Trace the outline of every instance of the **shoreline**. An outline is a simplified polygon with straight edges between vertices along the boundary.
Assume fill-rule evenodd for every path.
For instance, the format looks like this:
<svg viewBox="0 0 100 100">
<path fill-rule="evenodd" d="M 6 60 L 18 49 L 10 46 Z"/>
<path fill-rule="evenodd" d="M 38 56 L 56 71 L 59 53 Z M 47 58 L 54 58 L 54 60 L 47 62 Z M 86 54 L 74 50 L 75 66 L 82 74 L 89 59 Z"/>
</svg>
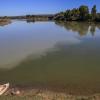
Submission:
<svg viewBox="0 0 100 100">
<path fill-rule="evenodd" d="M 86 95 L 84 96 L 90 96 L 96 94 L 100 94 L 100 88 L 99 87 L 95 88 L 96 87 L 89 87 L 89 88 L 82 86 L 84 87 L 79 86 L 81 87 L 77 86 L 63 86 L 49 85 L 11 85 L 8 90 L 9 91 L 8 94 L 10 94 L 12 90 L 13 90 L 17 91 L 15 90 L 23 91 L 23 93 L 22 91 L 23 95 L 27 94 L 27 91 L 31 91 L 30 92 L 34 90 L 39 91 L 47 91 L 57 93 L 62 93 L 70 95 L 74 95 L 78 96 L 82 95 L 82 96 Z"/>
<path fill-rule="evenodd" d="M 0 19 L 0 26 L 4 26 L 10 24 L 11 24 L 11 20 L 9 19 Z"/>
<path fill-rule="evenodd" d="M 27 87 L 17 86 L 13 86 L 11 87 L 10 87 L 8 91 L 3 95 L 2 94 L 1 98 L 7 98 L 7 100 L 100 100 L 100 93 L 88 94 L 89 95 L 83 94 L 85 95 L 79 94 L 73 94 L 65 92 L 58 91 L 54 91 L 47 88 L 33 87 Z M 12 92 L 13 91 L 19 91 L 21 92 L 17 95 L 13 95 Z M 4 100 L 6 99 L 1 99 Z M 14 99 L 11 99 L 12 98 Z"/>
</svg>

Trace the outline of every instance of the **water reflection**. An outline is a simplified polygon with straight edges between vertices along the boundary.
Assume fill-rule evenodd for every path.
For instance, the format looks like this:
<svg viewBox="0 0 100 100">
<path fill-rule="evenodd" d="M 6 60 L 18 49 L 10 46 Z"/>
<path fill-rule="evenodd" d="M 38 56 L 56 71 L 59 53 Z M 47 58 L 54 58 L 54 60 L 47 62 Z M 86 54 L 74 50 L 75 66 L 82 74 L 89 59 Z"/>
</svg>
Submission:
<svg viewBox="0 0 100 100">
<path fill-rule="evenodd" d="M 72 30 L 74 32 L 79 32 L 77 33 L 81 36 L 84 36 L 88 34 L 90 32 L 93 37 L 95 34 L 96 28 L 100 29 L 100 23 L 95 23 L 81 22 L 55 22 L 56 24 L 62 27 L 63 27 L 68 30 Z"/>
<path fill-rule="evenodd" d="M 64 41 L 66 40 L 67 41 L 67 45 L 70 45 L 80 43 L 80 39 L 76 38 L 73 33 L 70 33 L 57 26 L 54 22 L 42 22 L 28 23 L 25 21 L 13 21 L 13 23 L 8 25 L 8 27 L 1 28 L 0 31 L 0 68 L 10 69 L 13 68 L 20 62 L 29 55 L 31 54 L 38 55 L 44 53 L 48 48 L 52 48 L 57 42 Z"/>
<path fill-rule="evenodd" d="M 69 84 L 73 85 L 77 84 L 81 86 L 82 85 L 86 85 L 88 88 L 90 84 L 96 88 L 98 88 L 100 83 L 100 77 L 99 79 L 100 73 L 100 60 L 99 62 L 100 56 L 100 45 L 96 45 L 99 41 L 99 39 L 95 41 L 91 40 L 84 41 L 80 44 L 74 45 L 70 45 L 68 46 L 66 42 L 56 43 L 54 47 L 50 52 L 50 50 L 48 51 L 36 58 L 34 58 L 34 55 L 30 55 L 14 68 L 13 69 L 2 71 L 4 70 L 0 70 L 0 79 L 1 81 L 5 80 L 11 82 L 11 83 L 24 84 L 32 84 L 36 83 L 47 84 L 51 83 L 52 84 L 62 84 L 60 85 Z M 15 79 L 17 80 L 14 80 Z"/>
<path fill-rule="evenodd" d="M 81 36 L 84 36 L 88 34 L 89 33 L 91 33 L 92 36 L 94 36 L 96 31 L 96 28 L 100 29 L 100 23 L 95 23 L 81 22 L 68 22 L 56 21 L 55 24 L 61 26 L 59 27 L 64 27 L 66 29 L 68 30 L 66 31 L 71 30 L 74 32 L 79 32 L 77 33 Z M 0 26 L 4 26 L 12 23 L 10 22 L 12 21 L 7 20 L 9 21 L 0 22 Z M 34 22 L 36 21 L 32 20 L 27 19 L 26 22 L 29 23 L 36 23 Z M 25 20 L 24 19 L 24 21 L 25 21 Z M 13 20 L 13 22 L 14 22 L 14 21 Z"/>
<path fill-rule="evenodd" d="M 92 39 L 94 38 L 90 37 L 89 37 L 85 34 L 91 34 L 97 38 L 99 38 L 100 37 L 98 33 L 99 33 L 99 30 L 96 29 L 99 28 L 100 30 L 100 25 L 97 23 L 85 23 L 69 22 L 65 23 L 61 22 L 56 22 L 56 25 L 55 22 L 35 22 L 35 23 L 31 21 L 33 23 L 27 23 L 26 19 L 25 21 L 13 21 L 13 23 L 8 25 L 8 27 L 1 28 L 0 33 L 0 68 L 11 69 L 13 68 L 25 58 L 29 55 L 32 54 L 37 55 L 41 55 L 39 54 L 45 53 L 46 50 L 52 48 L 56 43 L 60 45 L 61 44 L 65 43 L 67 48 L 72 45 L 76 45 L 81 44 L 81 42 Z M 84 36 L 82 35 L 86 35 L 84 38 L 80 38 L 80 36 Z M 75 32 L 81 33 L 79 35 L 76 33 Z M 68 31 L 68 30 L 72 30 L 73 31 Z M 61 28 L 61 27 L 65 27 L 65 28 Z M 66 42 L 66 43 L 64 42 L 65 40 Z M 36 57 L 35 55 L 34 59 Z M 57 26 L 59 25 L 60 27 Z M 66 28 L 66 30 L 64 29 Z"/>
<path fill-rule="evenodd" d="M 97 35 L 100 31 L 96 28 L 100 29 L 100 25 L 99 24 L 89 23 L 85 24 L 87 23 L 67 22 L 69 23 L 56 22 L 56 24 L 53 22 L 41 22 L 31 23 L 29 24 L 24 21 L 17 21 L 7 27 L 3 28 L 0 31 L 0 82 L 9 82 L 15 84 L 33 84 L 37 83 L 44 84 L 61 84 L 59 85 L 67 84 L 74 85 L 74 90 L 76 83 L 80 86 L 85 84 L 87 89 L 91 84 L 96 90 L 99 86 L 100 89 L 100 60 L 99 62 L 100 56 L 100 36 Z M 96 38 L 90 37 L 89 38 L 86 34 L 88 33 L 96 36 Z M 83 36 L 86 35 L 86 37 L 84 38 L 80 38 L 78 37 Z M 79 32 L 78 36 L 75 32 Z M 14 66 L 10 66 L 8 65 L 13 65 L 14 62 Z M 62 28 L 61 27 L 65 27 L 67 29 Z M 59 28 L 57 25 L 61 26 Z M 67 30 L 72 30 L 71 32 Z"/>
<path fill-rule="evenodd" d="M 26 22 L 29 23 L 34 23 L 36 21 L 32 19 L 33 20 L 27 19 Z"/>
</svg>

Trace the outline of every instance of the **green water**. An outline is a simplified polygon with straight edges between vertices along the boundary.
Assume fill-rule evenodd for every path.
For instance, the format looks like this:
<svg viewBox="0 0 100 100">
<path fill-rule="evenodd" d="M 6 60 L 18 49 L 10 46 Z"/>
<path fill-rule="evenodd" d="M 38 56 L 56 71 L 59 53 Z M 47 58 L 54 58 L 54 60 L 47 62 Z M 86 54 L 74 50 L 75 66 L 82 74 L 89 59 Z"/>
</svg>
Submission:
<svg viewBox="0 0 100 100">
<path fill-rule="evenodd" d="M 32 85 L 38 84 L 47 85 L 51 85 L 66 86 L 66 87 L 70 85 L 71 87 L 75 86 L 84 87 L 91 87 L 100 90 L 100 24 L 98 23 L 85 23 L 69 22 L 65 23 L 61 22 L 40 22 L 28 23 L 24 21 L 14 21 L 10 24 L 2 27 L 0 27 L 0 81 L 3 82 L 10 82 L 11 84 Z"/>
</svg>

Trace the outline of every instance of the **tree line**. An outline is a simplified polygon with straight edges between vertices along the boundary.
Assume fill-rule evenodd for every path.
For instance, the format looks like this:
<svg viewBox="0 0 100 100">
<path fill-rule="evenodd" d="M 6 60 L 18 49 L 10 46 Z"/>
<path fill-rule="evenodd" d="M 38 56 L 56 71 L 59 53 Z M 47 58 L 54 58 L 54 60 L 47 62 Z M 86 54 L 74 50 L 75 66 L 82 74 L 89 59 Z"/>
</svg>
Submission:
<svg viewBox="0 0 100 100">
<path fill-rule="evenodd" d="M 97 10 L 96 5 L 93 6 L 90 13 L 88 6 L 84 5 L 82 5 L 78 8 L 74 8 L 71 10 L 69 9 L 63 12 L 58 13 L 54 16 L 54 20 L 67 21 L 100 21 L 100 13 L 97 13 Z"/>
<path fill-rule="evenodd" d="M 67 11 L 62 12 L 52 15 L 40 15 L 42 16 L 38 15 L 32 15 L 18 16 L 13 16 L 7 17 L 9 16 L 0 17 L 0 19 L 27 19 L 29 21 L 35 21 L 37 19 L 42 19 L 40 20 L 45 19 L 43 20 L 47 19 L 45 20 L 49 19 L 47 20 L 63 21 L 93 21 L 100 22 L 100 13 L 97 13 L 97 10 L 96 5 L 93 6 L 91 10 L 92 11 L 89 11 L 89 7 L 85 5 L 81 5 L 79 8 L 75 8 L 66 10 Z"/>
</svg>

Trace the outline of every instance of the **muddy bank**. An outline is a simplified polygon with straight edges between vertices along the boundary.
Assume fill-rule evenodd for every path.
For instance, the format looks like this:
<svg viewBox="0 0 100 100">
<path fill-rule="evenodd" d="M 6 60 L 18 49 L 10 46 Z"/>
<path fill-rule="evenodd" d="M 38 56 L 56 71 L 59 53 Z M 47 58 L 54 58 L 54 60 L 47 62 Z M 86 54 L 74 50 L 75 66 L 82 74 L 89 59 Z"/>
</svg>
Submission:
<svg viewBox="0 0 100 100">
<path fill-rule="evenodd" d="M 72 95 L 92 95 L 100 93 L 100 87 L 95 85 L 90 85 L 92 84 L 85 86 L 86 85 L 81 86 L 83 85 L 78 86 L 80 85 L 70 85 L 72 84 L 64 85 L 60 85 L 54 84 L 56 85 L 52 84 L 53 85 L 49 84 L 48 85 L 44 84 L 35 84 L 33 85 L 10 85 L 10 89 L 9 87 L 10 90 L 15 89 L 16 90 L 17 89 L 18 90 L 25 91 L 25 93 L 28 91 L 34 90 L 35 88 L 35 90 L 44 91 L 50 91 L 60 93 L 64 93 Z"/>
<path fill-rule="evenodd" d="M 0 96 L 8 99 L 6 100 L 11 100 L 9 99 L 14 100 L 14 99 L 17 100 L 21 100 L 19 99 L 24 100 L 24 99 L 27 100 L 100 100 L 100 96 L 99 92 L 98 94 L 85 95 L 81 95 L 69 94 L 65 92 L 60 92 L 59 90 L 59 92 L 46 89 L 38 88 L 31 88 L 33 87 L 28 88 L 14 87 L 10 87 L 10 89 L 2 96 Z M 18 94 L 14 94 L 11 92 L 17 92 L 15 91 L 19 92 L 18 91 L 20 92 Z"/>
<path fill-rule="evenodd" d="M 11 22 L 11 20 L 9 19 L 0 19 L 0 26 L 4 26 L 10 24 Z"/>
</svg>

